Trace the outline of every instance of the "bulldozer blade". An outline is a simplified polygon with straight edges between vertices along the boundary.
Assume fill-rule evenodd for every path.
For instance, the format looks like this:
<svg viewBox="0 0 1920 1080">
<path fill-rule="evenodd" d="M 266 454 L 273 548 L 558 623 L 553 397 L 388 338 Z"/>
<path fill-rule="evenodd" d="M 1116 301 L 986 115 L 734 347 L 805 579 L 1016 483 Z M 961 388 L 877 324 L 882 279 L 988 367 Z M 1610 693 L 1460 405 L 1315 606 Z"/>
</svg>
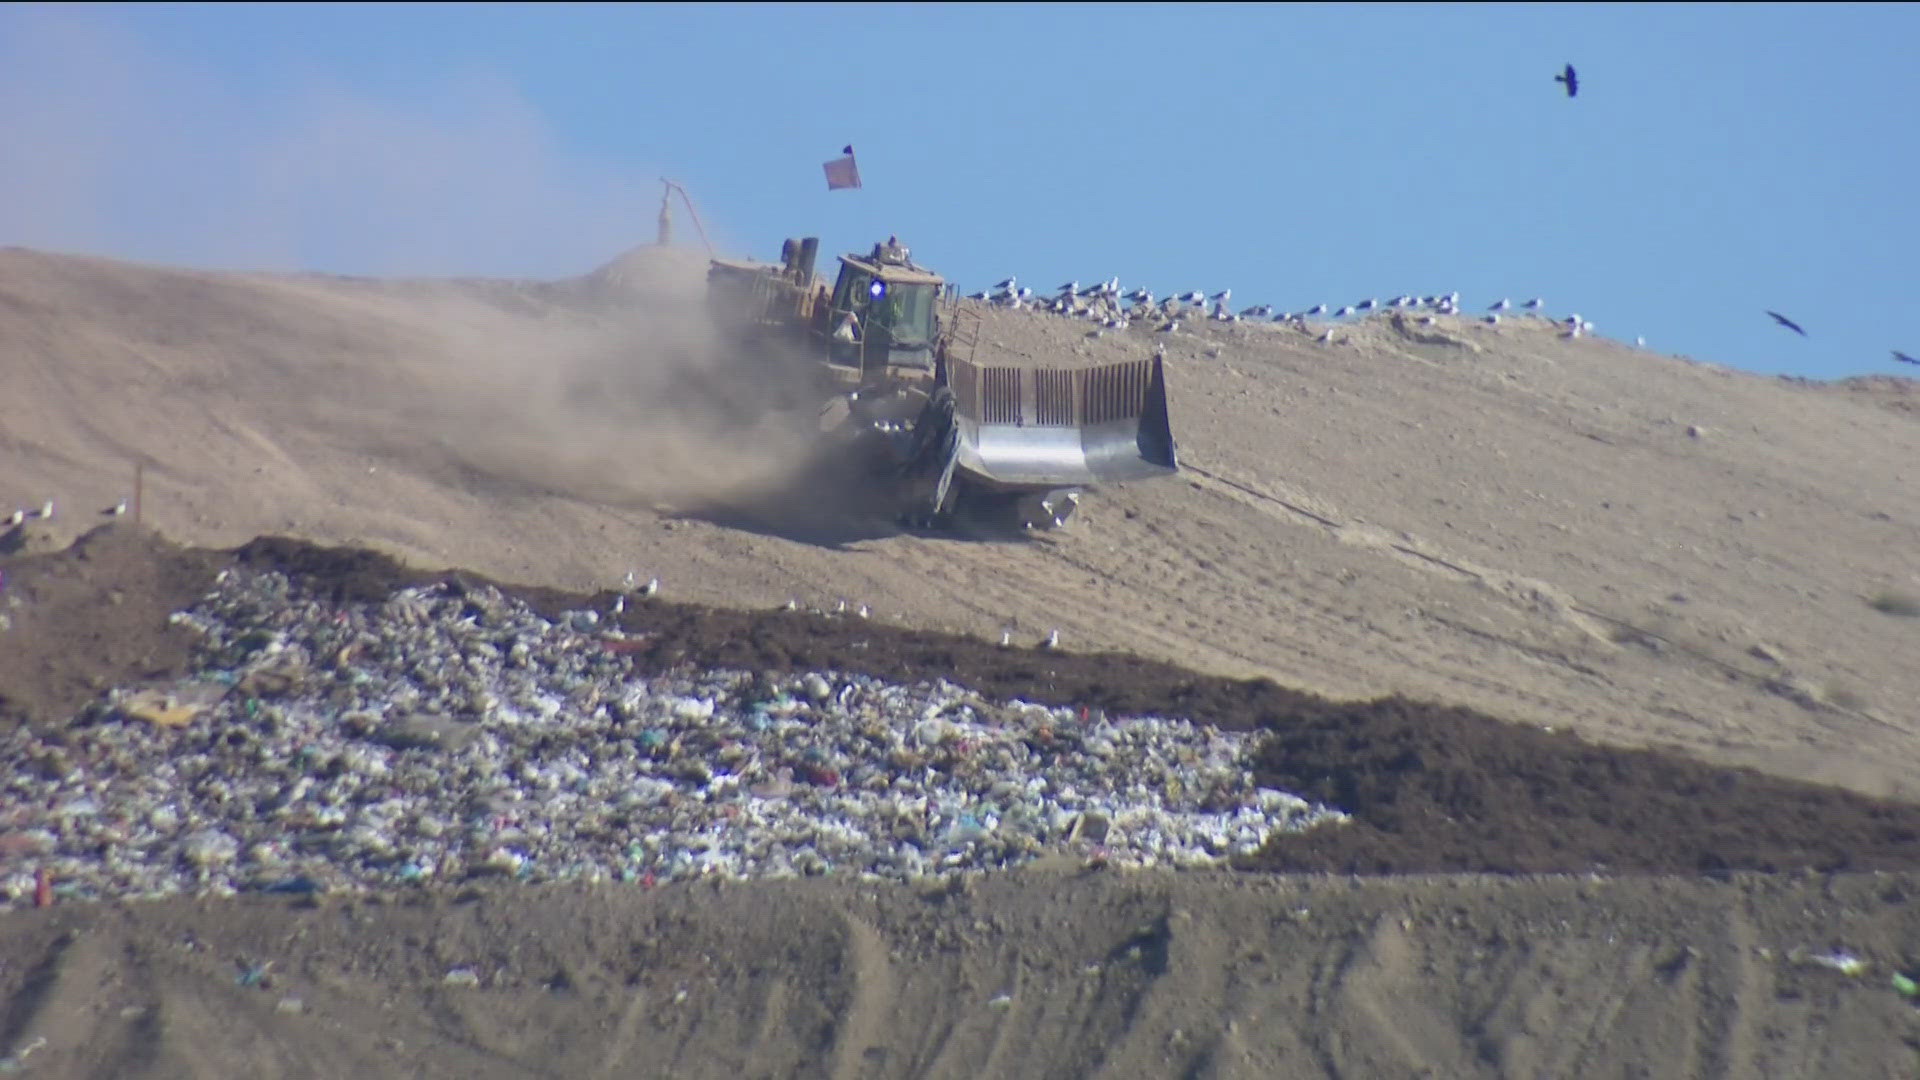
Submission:
<svg viewBox="0 0 1920 1080">
<path fill-rule="evenodd" d="M 1163 362 L 1158 357 L 1075 369 L 983 366 L 961 359 L 948 360 L 943 374 L 955 400 L 955 424 L 959 433 L 957 469 L 988 486 L 1062 488 L 1147 478 L 1176 472 L 1178 467 L 1169 421 Z"/>
</svg>

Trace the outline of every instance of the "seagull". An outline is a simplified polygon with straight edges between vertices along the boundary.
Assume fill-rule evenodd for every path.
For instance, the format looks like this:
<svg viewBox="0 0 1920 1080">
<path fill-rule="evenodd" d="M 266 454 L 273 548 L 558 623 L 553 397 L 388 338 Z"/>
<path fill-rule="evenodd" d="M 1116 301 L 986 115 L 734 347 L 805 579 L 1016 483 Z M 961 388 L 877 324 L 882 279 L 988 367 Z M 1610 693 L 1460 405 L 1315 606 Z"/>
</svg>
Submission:
<svg viewBox="0 0 1920 1080">
<path fill-rule="evenodd" d="M 1304 313 L 1307 315 L 1314 316 L 1318 316 L 1326 314 L 1328 310 L 1326 303 L 1315 304 L 1315 306 Z"/>
<path fill-rule="evenodd" d="M 784 605 L 783 610 L 790 612 L 797 611 L 799 606 L 796 598 L 790 598 Z"/>
<path fill-rule="evenodd" d="M 1059 294 L 1063 295 L 1079 296 L 1079 285 L 1076 279 L 1060 286 L 1057 290 Z"/>
<path fill-rule="evenodd" d="M 1776 312 L 1769 310 L 1764 312 L 1782 326 L 1795 332 L 1803 337 L 1807 336 L 1806 330 L 1787 317 Z"/>
<path fill-rule="evenodd" d="M 1529 299 L 1523 306 L 1528 310 L 1535 311 L 1542 309 L 1544 301 L 1539 298 Z"/>
<path fill-rule="evenodd" d="M 646 585 L 640 590 L 641 595 L 651 597 L 658 593 L 660 586 L 659 578 L 655 577 L 650 579 Z"/>
<path fill-rule="evenodd" d="M 626 597 L 623 593 L 616 597 L 612 610 L 615 615 L 623 614 L 625 609 Z"/>
<path fill-rule="evenodd" d="M 1355 313 L 1355 309 L 1351 306 L 1343 306 L 1334 313 L 1336 318 L 1344 318 L 1350 316 Z"/>
<path fill-rule="evenodd" d="M 26 516 L 24 510 L 16 509 L 12 513 L 5 521 L 6 527 L 12 527 L 20 525 L 24 520 Z M 1895 355 L 1900 356 L 1897 352 Z"/>
<path fill-rule="evenodd" d="M 117 502 L 114 506 L 107 508 L 102 511 L 103 516 L 123 516 L 127 511 L 127 501 L 123 498 Z"/>
<path fill-rule="evenodd" d="M 1039 647 L 1050 650 L 1058 648 L 1059 642 L 1059 630 L 1053 629 Z"/>
<path fill-rule="evenodd" d="M 1159 328 L 1159 333 L 1172 333 L 1177 331 L 1180 325 L 1178 320 L 1172 320 Z"/>
<path fill-rule="evenodd" d="M 1564 83 L 1567 97 L 1572 98 L 1577 96 L 1578 86 L 1578 78 L 1574 67 L 1570 63 L 1564 66 L 1563 73 L 1555 76 L 1554 81 Z"/>
<path fill-rule="evenodd" d="M 1372 310 L 1376 307 L 1377 303 L 1376 299 L 1372 298 L 1368 298 L 1356 306 L 1358 311 L 1368 311 Z"/>
<path fill-rule="evenodd" d="M 863 602 L 858 609 L 857 613 L 860 618 L 867 619 L 870 617 L 870 609 L 868 605 Z"/>
<path fill-rule="evenodd" d="M 1318 339 L 1321 344 L 1332 344 L 1334 333 L 1333 329 L 1328 329 Z"/>
<path fill-rule="evenodd" d="M 1646 340 L 1644 336 L 1636 336 L 1636 348 L 1644 349 L 1646 345 Z"/>
<path fill-rule="evenodd" d="M 1916 365 L 1920 365 L 1920 360 L 1906 354 L 1898 350 L 1892 350 L 1892 358 L 1896 361 Z"/>
<path fill-rule="evenodd" d="M 1489 306 L 1488 310 L 1495 312 L 1502 312 L 1510 309 L 1510 300 L 1504 298 Z"/>
<path fill-rule="evenodd" d="M 1500 321 L 1500 315 L 1496 312 L 1484 316 L 1484 321 L 1490 325 L 1498 325 Z"/>
<path fill-rule="evenodd" d="M 1006 291 L 1012 291 L 1017 283 L 1017 278 L 1010 276 L 1001 282 L 997 283 L 994 287 L 999 290 Z"/>
<path fill-rule="evenodd" d="M 37 515 L 37 517 L 43 520 L 51 519 L 54 513 L 54 502 L 50 499 L 44 502 Z"/>
<path fill-rule="evenodd" d="M 988 300 L 990 295 L 988 291 L 983 290 L 975 293 L 968 294 L 966 298 L 970 300 L 981 301 Z"/>
</svg>

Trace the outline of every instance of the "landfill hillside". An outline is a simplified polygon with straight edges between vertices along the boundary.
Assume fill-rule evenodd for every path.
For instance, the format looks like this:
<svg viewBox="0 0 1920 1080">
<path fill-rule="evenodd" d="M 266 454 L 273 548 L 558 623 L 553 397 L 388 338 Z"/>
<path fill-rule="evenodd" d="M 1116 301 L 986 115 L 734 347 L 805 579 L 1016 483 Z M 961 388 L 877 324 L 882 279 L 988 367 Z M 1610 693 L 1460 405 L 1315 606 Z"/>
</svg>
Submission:
<svg viewBox="0 0 1920 1080">
<path fill-rule="evenodd" d="M 1920 436 L 1911 380 L 1771 380 L 1562 331 L 1548 317 L 1375 314 L 1332 322 L 1137 321 L 1124 328 L 981 304 L 977 361 L 1052 364 L 1164 356 L 1181 474 L 1092 492 L 1065 528 L 1016 540 L 902 533 L 814 447 L 802 374 L 719 348 L 704 303 L 704 256 L 642 248 L 570 281 L 401 281 L 192 271 L 0 248 L 0 518 L 0 661 L 0 1073 L 76 1077 L 672 1075 L 677 1077 L 1912 1076 L 1920 1059 L 1920 663 Z"/>
<path fill-rule="evenodd" d="M 372 546 L 424 567 L 462 567 L 499 580 L 589 590 L 657 576 L 668 599 L 733 607 L 864 605 L 886 623 L 1034 642 L 1057 630 L 1063 650 L 1125 652 L 1352 700 L 1397 692 L 1626 745 L 1651 745 L 1884 796 L 1920 793 L 1920 665 L 1912 664 L 1920 620 L 1903 616 L 1919 593 L 1920 439 L 1905 379 L 1821 386 L 1631 349 L 1597 332 L 1571 341 L 1544 317 L 1349 320 L 1331 343 L 1283 324 L 1190 322 L 1167 334 L 1145 321 L 1091 338 L 1083 321 L 985 306 L 977 359 L 994 363 L 1142 358 L 1163 347 L 1182 475 L 1094 491 L 1067 529 L 1018 544 L 908 535 L 867 516 L 807 457 L 804 433 L 738 406 L 780 379 L 745 375 L 719 357 L 702 303 L 705 259 L 681 249 L 640 249 L 570 282 L 401 281 L 203 273 L 8 248 L 0 259 L 0 511 L 57 502 L 36 543 L 64 545 L 131 491 L 141 462 L 143 521 L 179 543 L 230 548 L 265 533 Z"/>
</svg>

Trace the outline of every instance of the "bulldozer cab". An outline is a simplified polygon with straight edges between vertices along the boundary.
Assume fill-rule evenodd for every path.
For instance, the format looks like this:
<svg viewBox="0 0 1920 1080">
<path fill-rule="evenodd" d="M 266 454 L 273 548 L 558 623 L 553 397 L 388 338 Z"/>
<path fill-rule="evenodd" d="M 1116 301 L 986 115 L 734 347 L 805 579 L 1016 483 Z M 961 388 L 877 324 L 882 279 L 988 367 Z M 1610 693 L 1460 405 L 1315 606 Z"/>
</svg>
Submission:
<svg viewBox="0 0 1920 1080">
<path fill-rule="evenodd" d="M 832 362 L 858 369 L 863 384 L 883 379 L 891 369 L 903 368 L 918 373 L 932 372 L 937 334 L 936 313 L 945 282 L 941 277 L 911 263 L 905 249 L 892 242 L 876 245 L 871 256 L 840 255 L 840 271 L 830 299 L 828 350 Z"/>
</svg>

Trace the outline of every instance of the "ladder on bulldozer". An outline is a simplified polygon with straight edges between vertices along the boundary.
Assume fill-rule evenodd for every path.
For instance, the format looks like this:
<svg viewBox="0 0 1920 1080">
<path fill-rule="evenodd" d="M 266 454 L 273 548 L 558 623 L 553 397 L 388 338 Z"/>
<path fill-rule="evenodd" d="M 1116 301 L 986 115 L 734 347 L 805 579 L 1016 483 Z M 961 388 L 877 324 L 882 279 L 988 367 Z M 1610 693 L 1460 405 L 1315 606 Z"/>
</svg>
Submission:
<svg viewBox="0 0 1920 1080">
<path fill-rule="evenodd" d="M 973 361 L 981 333 L 982 321 L 978 311 L 960 305 L 957 298 L 950 295 L 942 311 L 936 356 L 944 360 L 957 360 L 969 363 Z"/>
</svg>

